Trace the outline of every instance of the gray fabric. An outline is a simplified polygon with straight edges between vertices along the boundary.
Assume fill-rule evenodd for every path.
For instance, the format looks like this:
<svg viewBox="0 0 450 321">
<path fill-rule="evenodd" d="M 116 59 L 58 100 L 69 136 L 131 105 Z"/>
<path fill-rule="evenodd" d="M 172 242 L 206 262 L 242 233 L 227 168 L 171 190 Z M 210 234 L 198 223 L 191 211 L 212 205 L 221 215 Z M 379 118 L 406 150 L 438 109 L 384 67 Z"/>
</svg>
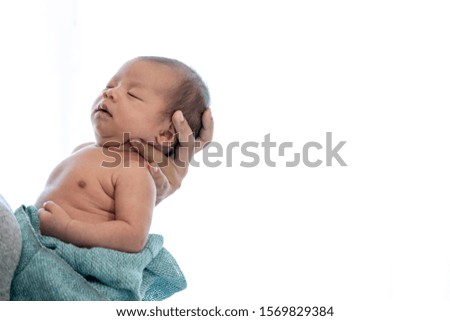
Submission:
<svg viewBox="0 0 450 321">
<path fill-rule="evenodd" d="M 10 289 L 15 270 L 19 261 L 21 252 L 22 239 L 18 223 L 11 209 L 8 204 L 0 194 L 0 300 L 10 300 Z"/>
</svg>

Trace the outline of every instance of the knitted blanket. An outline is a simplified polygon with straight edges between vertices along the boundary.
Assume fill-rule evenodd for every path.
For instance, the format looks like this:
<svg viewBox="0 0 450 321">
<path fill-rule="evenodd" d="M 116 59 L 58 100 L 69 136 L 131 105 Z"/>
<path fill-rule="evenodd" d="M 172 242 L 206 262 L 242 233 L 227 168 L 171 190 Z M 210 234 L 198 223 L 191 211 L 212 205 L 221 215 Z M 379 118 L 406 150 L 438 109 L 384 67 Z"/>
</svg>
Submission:
<svg viewBox="0 0 450 321">
<path fill-rule="evenodd" d="M 39 221 L 36 208 L 32 206 L 23 206 L 16 210 L 15 215 L 20 227 L 22 235 L 22 251 L 20 260 L 13 279 L 11 290 L 11 300 L 137 300 L 160 301 L 186 288 L 186 281 L 174 258 L 163 246 L 163 236 L 151 234 L 144 249 L 138 253 L 127 253 L 104 248 L 80 248 L 48 236 L 44 236 L 39 233 Z"/>
</svg>

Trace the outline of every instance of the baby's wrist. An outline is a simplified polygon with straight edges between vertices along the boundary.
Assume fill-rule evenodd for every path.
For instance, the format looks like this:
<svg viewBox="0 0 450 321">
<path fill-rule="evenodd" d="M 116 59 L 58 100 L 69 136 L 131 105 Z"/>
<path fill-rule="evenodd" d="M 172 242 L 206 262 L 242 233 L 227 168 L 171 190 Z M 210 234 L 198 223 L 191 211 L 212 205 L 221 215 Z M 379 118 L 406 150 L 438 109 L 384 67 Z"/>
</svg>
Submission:
<svg viewBox="0 0 450 321">
<path fill-rule="evenodd" d="M 70 225 L 73 221 L 73 219 L 69 219 L 67 223 L 65 225 L 61 239 L 62 240 L 66 242 L 70 243 L 68 235 L 69 235 L 69 234 L 68 230 Z"/>
</svg>

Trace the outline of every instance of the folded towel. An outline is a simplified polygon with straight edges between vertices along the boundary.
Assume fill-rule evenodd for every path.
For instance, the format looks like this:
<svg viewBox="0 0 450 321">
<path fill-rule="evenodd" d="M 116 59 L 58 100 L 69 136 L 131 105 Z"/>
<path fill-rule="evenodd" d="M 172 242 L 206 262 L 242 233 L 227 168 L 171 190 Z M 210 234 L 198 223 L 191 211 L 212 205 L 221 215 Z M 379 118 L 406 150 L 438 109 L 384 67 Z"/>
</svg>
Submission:
<svg viewBox="0 0 450 321">
<path fill-rule="evenodd" d="M 44 236 L 39 233 L 39 221 L 36 208 L 32 206 L 27 207 L 21 206 L 15 213 L 22 235 L 22 254 L 11 286 L 11 300 L 123 300 L 139 300 L 158 301 L 166 298 L 186 287 L 186 281 L 174 258 L 163 246 L 163 239 L 161 235 L 151 234 L 143 250 L 138 253 L 128 253 L 102 248 L 80 248 L 48 236 Z"/>
</svg>

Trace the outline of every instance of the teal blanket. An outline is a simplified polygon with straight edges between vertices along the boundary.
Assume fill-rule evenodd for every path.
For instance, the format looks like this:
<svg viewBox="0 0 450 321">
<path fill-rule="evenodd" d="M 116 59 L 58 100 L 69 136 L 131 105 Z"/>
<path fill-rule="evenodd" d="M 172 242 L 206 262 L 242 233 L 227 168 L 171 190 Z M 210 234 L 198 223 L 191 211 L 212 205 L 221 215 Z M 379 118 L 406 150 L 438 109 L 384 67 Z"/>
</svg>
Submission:
<svg viewBox="0 0 450 321">
<path fill-rule="evenodd" d="M 15 215 L 21 229 L 23 245 L 20 261 L 16 270 L 11 289 L 11 300 L 152 300 L 162 300 L 186 287 L 186 281 L 174 258 L 163 246 L 163 236 L 151 234 L 144 249 L 138 253 L 126 253 L 104 248 L 81 248 L 63 242 L 55 238 L 41 235 L 39 231 L 39 221 L 36 208 L 23 206 L 16 210 Z"/>
</svg>

